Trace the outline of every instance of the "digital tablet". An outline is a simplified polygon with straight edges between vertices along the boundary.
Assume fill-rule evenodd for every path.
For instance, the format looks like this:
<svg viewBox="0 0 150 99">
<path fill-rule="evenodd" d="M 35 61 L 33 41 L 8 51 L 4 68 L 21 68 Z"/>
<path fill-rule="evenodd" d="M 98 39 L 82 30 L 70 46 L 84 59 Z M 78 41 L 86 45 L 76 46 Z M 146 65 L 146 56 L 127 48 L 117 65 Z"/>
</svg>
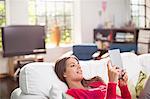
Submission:
<svg viewBox="0 0 150 99">
<path fill-rule="evenodd" d="M 121 69 L 123 69 L 123 66 L 121 57 L 120 50 L 118 49 L 112 49 L 114 50 L 109 50 L 108 52 L 110 57 L 111 63 L 112 61 L 112 66 L 116 66 L 120 68 Z"/>
</svg>

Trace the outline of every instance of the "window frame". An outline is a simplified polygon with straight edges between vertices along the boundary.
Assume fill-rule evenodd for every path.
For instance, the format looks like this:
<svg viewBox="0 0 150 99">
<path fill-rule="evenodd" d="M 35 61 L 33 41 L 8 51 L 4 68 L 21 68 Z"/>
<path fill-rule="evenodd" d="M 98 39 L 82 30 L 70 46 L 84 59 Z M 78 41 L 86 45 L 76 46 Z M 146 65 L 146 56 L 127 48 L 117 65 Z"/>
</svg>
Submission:
<svg viewBox="0 0 150 99">
<path fill-rule="evenodd" d="M 4 24 L 0 26 L 0 49 L 2 49 L 2 33 L 1 28 L 6 25 L 6 0 L 0 0 L 0 2 L 3 2 L 4 6 L 4 12 L 5 10 L 4 15 L 0 15 L 0 20 L 3 20 L 4 18 Z"/>
<path fill-rule="evenodd" d="M 138 0 L 138 2 L 134 3 L 133 2 L 132 0 L 131 0 L 130 4 L 131 8 L 131 18 L 134 23 L 135 21 L 136 26 L 140 28 L 146 28 L 150 27 L 150 23 L 147 23 L 149 21 L 150 22 L 150 18 L 146 17 L 148 16 L 147 13 L 147 8 L 150 8 L 150 5 L 147 4 L 147 0 L 142 1 L 145 3 L 140 3 L 140 1 Z M 142 11 L 144 14 L 142 14 L 144 15 L 140 14 L 140 9 L 141 11 L 140 7 L 144 7 L 144 12 Z M 133 6 L 137 6 L 138 10 L 133 10 Z M 139 20 L 143 17 L 144 20 L 142 21 Z M 136 11 L 138 12 L 133 12 Z M 143 25 L 142 23 L 143 21 Z"/>
<path fill-rule="evenodd" d="M 74 0 L 47 0 L 43 1 L 43 4 L 45 4 L 45 14 L 44 12 L 42 16 L 37 13 L 38 7 L 37 9 L 38 5 L 37 4 L 38 0 L 29 0 L 35 3 L 34 4 L 35 9 L 34 7 L 35 12 L 33 16 L 35 16 L 35 19 L 33 24 L 44 25 L 46 26 L 47 38 L 51 38 L 50 37 L 52 32 L 51 28 L 52 30 L 53 25 L 57 24 L 60 25 L 61 30 L 61 41 L 60 43 L 66 44 L 70 43 L 69 44 L 73 42 L 72 40 L 71 42 L 72 38 L 72 34 L 74 31 L 74 26 L 73 28 L 74 22 Z M 51 4 L 55 4 L 53 5 L 54 7 L 54 16 L 51 15 L 53 14 L 48 15 L 49 12 L 46 11 L 48 11 L 47 9 L 47 5 L 48 7 L 47 3 Z M 58 3 L 63 3 L 63 8 L 62 12 L 64 13 L 58 14 L 57 13 L 57 4 L 60 4 Z M 66 10 L 67 9 L 67 5 L 65 4 L 69 4 L 71 5 L 71 9 L 73 9 L 69 11 L 72 11 L 68 14 Z M 41 17 L 45 18 L 43 22 L 43 24 L 39 24 L 38 21 L 39 21 L 38 18 Z M 52 22 L 52 24 L 49 24 L 49 23 L 51 19 L 55 22 Z M 60 22 L 59 19 L 64 21 L 61 22 L 61 24 L 57 23 Z M 51 40 L 49 39 L 48 42 L 45 43 L 51 43 Z M 29 19 L 31 17 L 30 13 L 29 15 Z M 69 22 L 69 24 L 67 20 L 71 20 Z M 71 39 L 67 41 L 67 38 Z M 64 34 L 66 38 L 67 37 L 65 40 L 64 36 Z M 66 39 L 66 43 L 65 41 Z"/>
</svg>

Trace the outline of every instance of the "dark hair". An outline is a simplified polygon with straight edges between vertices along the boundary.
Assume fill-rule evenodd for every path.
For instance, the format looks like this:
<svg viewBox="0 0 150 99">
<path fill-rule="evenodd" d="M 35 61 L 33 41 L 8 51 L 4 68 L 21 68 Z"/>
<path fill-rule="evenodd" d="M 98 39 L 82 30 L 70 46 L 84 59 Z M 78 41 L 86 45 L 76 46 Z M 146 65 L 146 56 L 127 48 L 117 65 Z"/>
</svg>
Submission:
<svg viewBox="0 0 150 99">
<path fill-rule="evenodd" d="M 69 58 L 73 58 L 77 60 L 79 62 L 78 58 L 74 56 L 69 56 L 71 57 L 65 57 L 57 60 L 55 64 L 55 69 L 54 69 L 56 74 L 60 80 L 64 82 L 68 85 L 64 76 L 63 77 L 65 70 L 66 72 L 66 62 Z M 91 83 L 95 81 L 99 81 L 104 82 L 101 78 L 101 77 L 96 76 L 92 78 L 88 80 L 87 80 L 83 78 L 81 82 L 82 83 L 84 87 L 87 87 L 89 83 Z"/>
<path fill-rule="evenodd" d="M 94 77 L 88 80 L 87 79 L 83 79 L 81 82 L 84 87 L 89 87 L 89 84 L 93 82 L 99 81 L 103 83 L 105 83 L 102 79 L 101 77 L 97 76 Z M 92 87 L 91 85 L 90 87 Z"/>
<path fill-rule="evenodd" d="M 69 58 L 73 58 L 77 60 L 79 62 L 78 58 L 74 56 L 68 56 L 70 57 L 65 57 L 57 60 L 55 64 L 55 72 L 60 80 L 66 83 L 67 85 L 64 75 L 63 77 L 65 70 L 66 72 L 66 62 Z"/>
</svg>

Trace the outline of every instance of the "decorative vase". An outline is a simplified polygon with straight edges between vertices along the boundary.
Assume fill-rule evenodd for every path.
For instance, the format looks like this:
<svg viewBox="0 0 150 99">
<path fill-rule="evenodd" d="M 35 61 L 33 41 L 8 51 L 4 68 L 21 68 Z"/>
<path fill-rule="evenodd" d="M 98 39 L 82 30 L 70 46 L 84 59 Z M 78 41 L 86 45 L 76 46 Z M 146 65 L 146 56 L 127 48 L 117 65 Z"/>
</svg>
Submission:
<svg viewBox="0 0 150 99">
<path fill-rule="evenodd" d="M 52 28 L 52 42 L 57 46 L 59 46 L 61 36 L 61 32 L 59 27 L 60 26 L 56 25 Z"/>
</svg>

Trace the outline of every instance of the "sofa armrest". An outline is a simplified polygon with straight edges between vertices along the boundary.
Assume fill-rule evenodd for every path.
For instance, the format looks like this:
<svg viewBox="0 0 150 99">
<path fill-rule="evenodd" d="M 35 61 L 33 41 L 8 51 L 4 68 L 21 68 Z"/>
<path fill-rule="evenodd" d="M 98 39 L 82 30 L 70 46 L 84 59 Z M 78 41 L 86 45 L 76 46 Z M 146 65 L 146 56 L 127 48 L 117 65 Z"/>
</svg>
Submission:
<svg viewBox="0 0 150 99">
<path fill-rule="evenodd" d="M 37 95 L 29 95 L 23 94 L 21 89 L 20 88 L 16 88 L 11 94 L 11 98 L 9 99 L 48 99 L 48 98 L 43 96 Z"/>
</svg>

